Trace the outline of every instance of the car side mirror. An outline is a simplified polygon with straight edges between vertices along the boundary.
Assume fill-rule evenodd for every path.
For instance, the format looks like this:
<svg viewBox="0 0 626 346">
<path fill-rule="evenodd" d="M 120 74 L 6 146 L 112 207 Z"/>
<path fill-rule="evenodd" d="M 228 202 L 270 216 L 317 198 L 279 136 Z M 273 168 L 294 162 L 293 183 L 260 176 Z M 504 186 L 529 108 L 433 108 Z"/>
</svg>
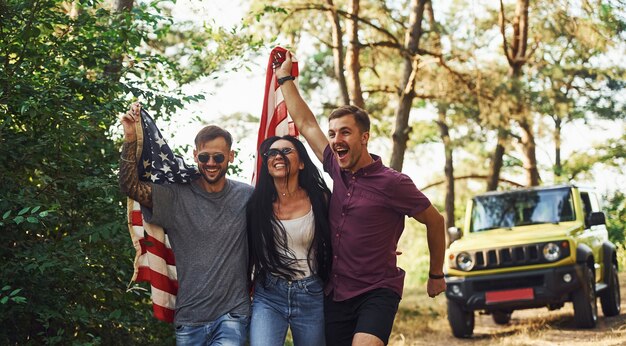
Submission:
<svg viewBox="0 0 626 346">
<path fill-rule="evenodd" d="M 592 212 L 589 217 L 589 226 L 602 225 L 606 224 L 606 220 L 605 216 L 603 212 Z"/>
<path fill-rule="evenodd" d="M 449 238 L 449 242 L 450 244 L 459 239 L 462 237 L 463 233 L 461 229 L 456 227 L 449 227 L 447 230 L 447 231 Z"/>
</svg>

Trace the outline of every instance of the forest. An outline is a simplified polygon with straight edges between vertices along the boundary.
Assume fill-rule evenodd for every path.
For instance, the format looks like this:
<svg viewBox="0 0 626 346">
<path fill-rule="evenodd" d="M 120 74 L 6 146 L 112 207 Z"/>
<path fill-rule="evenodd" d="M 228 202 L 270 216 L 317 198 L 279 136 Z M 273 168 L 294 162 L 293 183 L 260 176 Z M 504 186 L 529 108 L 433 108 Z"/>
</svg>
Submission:
<svg viewBox="0 0 626 346">
<path fill-rule="evenodd" d="M 528 0 L 473 1 L 385 0 L 241 0 L 245 15 L 235 27 L 221 26 L 214 19 L 180 20 L 174 16 L 175 0 L 0 0 L 0 253 L 0 344 L 130 344 L 173 344 L 173 327 L 153 318 L 147 288 L 130 282 L 134 252 L 127 232 L 125 200 L 116 183 L 121 139 L 118 117 L 133 101 L 141 101 L 160 123 L 174 122 L 188 107 L 206 99 L 202 93 L 188 93 L 186 86 L 213 82 L 217 73 L 243 74 L 264 73 L 253 61 L 280 44 L 296 51 L 303 65 L 298 85 L 307 99 L 315 100 L 321 121 L 337 105 L 353 104 L 368 110 L 373 118 L 372 134 L 388 166 L 400 171 L 413 161 L 421 161 L 432 180 L 424 189 L 445 216 L 448 228 L 460 224 L 467 198 L 478 192 L 573 182 L 592 185 L 607 181 L 604 207 L 611 240 L 624 249 L 626 218 L 626 55 L 626 3 L 622 0 L 593 0 L 536 2 Z M 225 122 L 233 126 L 257 127 L 259 114 L 234 114 Z M 575 125 L 590 137 L 568 138 L 566 131 Z M 188 1 L 190 12 L 202 6 L 202 1 Z M 230 174 L 237 177 L 243 167 L 233 166 Z M 441 167 L 427 164 L 441 160 Z M 178 148 L 182 155 L 190 148 Z"/>
</svg>

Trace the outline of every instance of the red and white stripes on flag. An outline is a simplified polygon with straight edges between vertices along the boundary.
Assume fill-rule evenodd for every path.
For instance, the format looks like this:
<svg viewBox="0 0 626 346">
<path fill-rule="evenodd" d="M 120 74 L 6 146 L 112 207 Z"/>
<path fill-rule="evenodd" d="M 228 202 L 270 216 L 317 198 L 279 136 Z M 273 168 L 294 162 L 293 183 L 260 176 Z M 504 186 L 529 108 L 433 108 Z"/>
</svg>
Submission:
<svg viewBox="0 0 626 346">
<path fill-rule="evenodd" d="M 290 118 L 274 70 L 284 62 L 287 50 L 281 47 L 276 47 L 271 51 L 267 67 L 265 91 L 264 100 L 257 141 L 257 156 L 252 179 L 252 185 L 255 185 L 258 172 L 262 161 L 258 156 L 258 149 L 264 140 L 272 136 L 280 136 L 287 135 L 298 136 L 298 131 L 293 122 Z M 298 63 L 292 55 L 293 60 L 291 75 L 295 77 L 299 76 Z"/>
<path fill-rule="evenodd" d="M 148 282 L 150 285 L 154 316 L 158 319 L 167 322 L 172 323 L 174 319 L 176 297 L 178 286 L 174 255 L 169 242 L 167 235 L 161 227 L 145 222 L 141 213 L 139 203 L 129 198 L 128 203 L 128 216 L 131 239 L 136 250 L 134 265 L 135 270 L 132 281 L 139 282 Z"/>
<path fill-rule="evenodd" d="M 174 321 L 176 298 L 178 291 L 178 285 L 174 254 L 171 248 L 166 231 L 159 226 L 146 223 L 138 203 L 129 198 L 127 205 L 129 231 L 133 245 L 136 251 L 134 262 L 133 282 L 149 282 L 154 315 L 157 319 L 170 323 Z M 154 121 L 146 111 L 141 109 L 141 121 L 136 123 L 137 129 L 137 171 L 140 180 L 154 184 L 183 183 L 189 183 L 199 175 L 196 168 L 185 163 L 181 156 L 175 155 L 165 141 Z"/>
</svg>

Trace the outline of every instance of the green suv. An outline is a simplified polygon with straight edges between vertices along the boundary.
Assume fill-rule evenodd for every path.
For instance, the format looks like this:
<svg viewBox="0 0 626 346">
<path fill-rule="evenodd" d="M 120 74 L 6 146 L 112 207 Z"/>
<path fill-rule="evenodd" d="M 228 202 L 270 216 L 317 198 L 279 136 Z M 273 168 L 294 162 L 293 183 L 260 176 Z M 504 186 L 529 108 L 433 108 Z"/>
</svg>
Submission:
<svg viewBox="0 0 626 346">
<path fill-rule="evenodd" d="M 446 275 L 447 288 L 448 318 L 454 336 L 461 338 L 471 337 L 474 327 L 474 312 L 478 310 L 492 315 L 496 324 L 508 324 L 513 310 L 543 307 L 553 310 L 563 307 L 565 302 L 573 302 L 575 323 L 579 328 L 594 328 L 597 321 L 596 298 L 599 296 L 604 316 L 612 316 L 620 314 L 620 297 L 616 248 L 609 240 L 605 222 L 605 215 L 601 212 L 598 196 L 594 190 L 573 185 L 551 186 L 501 192 L 491 192 L 472 198 L 467 207 L 463 234 L 459 229 L 451 228 L 449 232 L 452 242 L 447 252 Z"/>
</svg>

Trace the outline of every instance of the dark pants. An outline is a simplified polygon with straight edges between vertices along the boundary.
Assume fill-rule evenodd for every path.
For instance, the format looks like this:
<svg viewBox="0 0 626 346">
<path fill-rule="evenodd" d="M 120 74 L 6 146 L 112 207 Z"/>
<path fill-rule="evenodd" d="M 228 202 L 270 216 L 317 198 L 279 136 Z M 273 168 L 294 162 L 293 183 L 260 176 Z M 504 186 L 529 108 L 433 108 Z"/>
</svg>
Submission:
<svg viewBox="0 0 626 346">
<path fill-rule="evenodd" d="M 349 299 L 344 301 L 332 301 L 332 294 L 325 297 L 324 306 L 325 322 L 326 344 L 329 346 L 351 346 L 354 334 L 359 333 L 365 333 L 374 335 L 387 344 L 391 331 L 400 300 L 400 296 L 390 289 L 384 288 L 379 288 Z"/>
</svg>

